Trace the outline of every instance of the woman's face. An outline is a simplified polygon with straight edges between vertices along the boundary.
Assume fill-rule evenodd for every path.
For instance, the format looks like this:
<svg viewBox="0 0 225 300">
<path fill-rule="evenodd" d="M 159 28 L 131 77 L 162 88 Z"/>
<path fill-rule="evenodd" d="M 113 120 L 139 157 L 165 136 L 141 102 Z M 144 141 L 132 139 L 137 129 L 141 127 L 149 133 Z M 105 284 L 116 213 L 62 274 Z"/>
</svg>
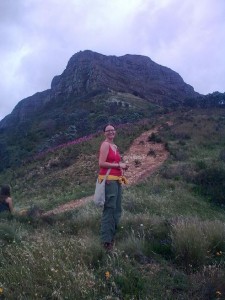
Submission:
<svg viewBox="0 0 225 300">
<path fill-rule="evenodd" d="M 116 132 L 114 127 L 112 125 L 108 125 L 105 129 L 104 136 L 105 134 L 105 137 L 112 140 L 115 136 Z"/>
</svg>

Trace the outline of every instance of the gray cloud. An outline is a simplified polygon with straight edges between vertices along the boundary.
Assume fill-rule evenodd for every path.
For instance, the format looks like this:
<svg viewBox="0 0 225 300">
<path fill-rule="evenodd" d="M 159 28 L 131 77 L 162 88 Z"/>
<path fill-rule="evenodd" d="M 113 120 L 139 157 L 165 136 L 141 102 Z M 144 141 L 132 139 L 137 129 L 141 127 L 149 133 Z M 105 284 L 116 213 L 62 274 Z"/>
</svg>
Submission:
<svg viewBox="0 0 225 300">
<path fill-rule="evenodd" d="M 186 82 L 192 85 L 196 91 L 206 94 L 217 90 L 224 93 L 225 87 L 225 67 L 223 60 L 225 33 L 224 28 L 225 2 L 221 0 L 214 1 L 208 0 L 190 1 L 170 0 L 94 0 L 69 0 L 65 1 L 57 0 L 16 0 L 0 0 L 0 37 L 2 42 L 0 47 L 1 63 L 0 74 L 1 78 L 0 87 L 0 119 L 10 112 L 20 100 L 37 92 L 50 88 L 51 81 L 54 76 L 62 73 L 65 68 L 70 57 L 78 51 L 88 49 L 107 55 L 139 54 L 148 56 L 154 61 L 162 65 L 169 67 L 180 74 Z"/>
</svg>

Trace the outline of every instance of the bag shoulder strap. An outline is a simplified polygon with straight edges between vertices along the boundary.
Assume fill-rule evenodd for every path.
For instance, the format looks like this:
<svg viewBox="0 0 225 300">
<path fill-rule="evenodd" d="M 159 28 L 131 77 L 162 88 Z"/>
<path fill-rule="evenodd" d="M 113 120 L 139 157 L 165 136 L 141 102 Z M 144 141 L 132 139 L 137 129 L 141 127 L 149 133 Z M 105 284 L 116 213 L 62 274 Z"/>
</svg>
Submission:
<svg viewBox="0 0 225 300">
<path fill-rule="evenodd" d="M 106 172 L 105 176 L 103 180 L 107 180 L 106 179 L 108 176 L 111 170 L 111 169 L 110 167 L 107 171 L 107 174 Z"/>
<path fill-rule="evenodd" d="M 105 178 L 108 176 L 111 170 L 111 169 L 110 167 L 107 171 L 106 176 L 105 174 Z"/>
</svg>

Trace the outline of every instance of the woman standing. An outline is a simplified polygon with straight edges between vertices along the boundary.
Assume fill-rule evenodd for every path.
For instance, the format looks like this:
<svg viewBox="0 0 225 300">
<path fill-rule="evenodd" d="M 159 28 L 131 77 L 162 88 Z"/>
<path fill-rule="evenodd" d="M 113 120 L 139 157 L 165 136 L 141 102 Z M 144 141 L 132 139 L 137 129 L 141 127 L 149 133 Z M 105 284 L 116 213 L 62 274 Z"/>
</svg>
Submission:
<svg viewBox="0 0 225 300">
<path fill-rule="evenodd" d="M 108 169 L 111 169 L 106 181 L 105 188 L 105 202 L 101 222 L 101 240 L 103 244 L 105 249 L 111 250 L 113 246 L 115 233 L 120 219 L 122 210 L 121 205 L 121 197 L 122 191 L 121 184 L 127 182 L 123 175 L 123 170 L 126 170 L 128 167 L 126 163 L 121 162 L 121 157 L 119 153 L 118 149 L 114 142 L 114 140 L 116 133 L 114 126 L 110 125 L 106 125 L 104 129 L 104 133 L 105 139 L 101 145 L 100 150 L 99 161 L 99 165 L 100 169 L 98 177 L 100 181 L 104 179 Z"/>
<path fill-rule="evenodd" d="M 3 185 L 2 187 L 1 185 L 0 198 L 0 212 L 7 211 L 11 213 L 13 213 L 13 201 L 11 197 L 11 190 L 9 185 Z"/>
</svg>

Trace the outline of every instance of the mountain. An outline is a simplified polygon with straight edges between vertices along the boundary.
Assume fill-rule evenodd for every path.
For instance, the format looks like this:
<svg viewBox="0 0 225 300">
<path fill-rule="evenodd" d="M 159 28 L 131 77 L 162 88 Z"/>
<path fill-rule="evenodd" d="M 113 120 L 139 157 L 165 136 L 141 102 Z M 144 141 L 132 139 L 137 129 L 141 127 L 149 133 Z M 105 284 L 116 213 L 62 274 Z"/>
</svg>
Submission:
<svg viewBox="0 0 225 300">
<path fill-rule="evenodd" d="M 4 128 L 15 124 L 15 119 L 19 122 L 23 122 L 43 109 L 47 104 L 51 103 L 54 110 L 54 101 L 63 97 L 62 103 L 72 96 L 74 100 L 78 97 L 83 96 L 91 96 L 102 92 L 113 91 L 124 93 L 129 93 L 147 100 L 153 103 L 168 105 L 174 100 L 181 101 L 188 97 L 196 96 L 198 95 L 191 86 L 185 83 L 179 74 L 166 67 L 159 65 L 146 56 L 136 55 L 125 55 L 120 57 L 112 56 L 107 56 L 87 50 L 76 53 L 71 57 L 66 68 L 62 74 L 53 78 L 51 85 L 51 89 L 38 93 L 19 102 L 10 115 L 0 122 L 0 128 Z"/>
<path fill-rule="evenodd" d="M 81 95 L 85 95 L 93 91 L 110 90 L 126 93 L 134 94 L 155 103 L 160 103 L 168 101 L 172 99 L 180 97 L 181 100 L 191 95 L 197 95 L 192 87 L 184 82 L 180 75 L 168 68 L 159 65 L 155 63 L 148 57 L 137 55 L 125 55 L 120 57 L 103 55 L 90 51 L 84 51 L 76 54 L 70 59 L 66 69 L 62 75 L 53 78 L 51 88 L 54 95 L 59 95 L 63 92 L 66 96 L 72 95 L 76 96 Z"/>
<path fill-rule="evenodd" d="M 149 57 L 138 55 L 108 56 L 87 50 L 79 52 L 72 56 L 62 74 L 53 78 L 50 89 L 35 94 L 20 101 L 9 115 L 0 122 L 0 152 L 2 160 L 2 166 L 9 166 L 25 157 L 62 143 L 98 130 L 108 121 L 118 124 L 137 121 L 141 119 L 150 117 L 152 113 L 162 107 L 176 107 L 184 103 L 185 99 L 189 98 L 194 99 L 200 95 L 190 85 L 186 84 L 177 72 L 153 62 Z"/>
</svg>

